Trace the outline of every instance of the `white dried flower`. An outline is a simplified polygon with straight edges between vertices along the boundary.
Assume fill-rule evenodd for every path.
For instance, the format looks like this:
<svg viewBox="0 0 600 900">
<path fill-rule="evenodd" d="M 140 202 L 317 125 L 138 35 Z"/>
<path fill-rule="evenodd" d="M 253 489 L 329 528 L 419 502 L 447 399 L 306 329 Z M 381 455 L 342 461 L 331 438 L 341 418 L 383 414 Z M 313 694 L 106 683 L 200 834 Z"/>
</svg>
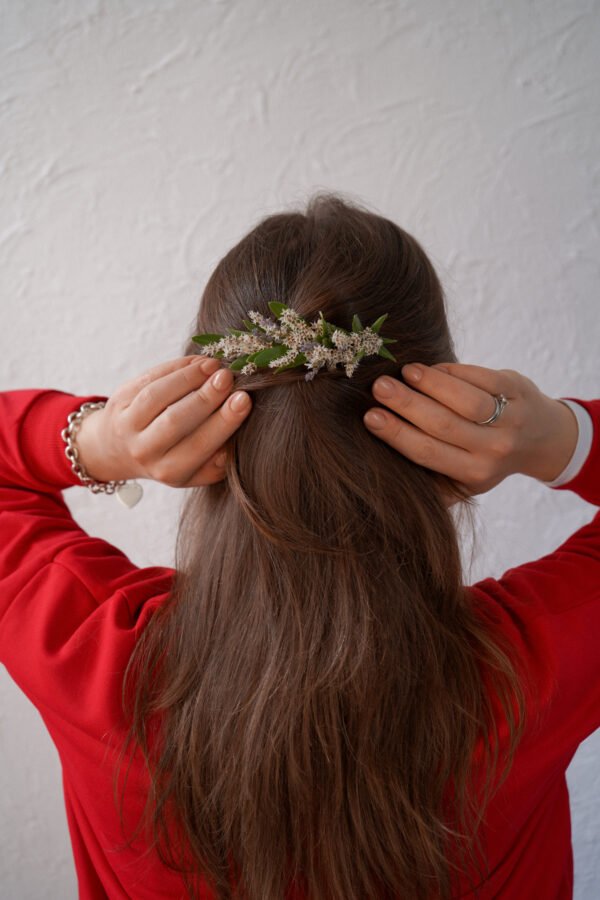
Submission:
<svg viewBox="0 0 600 900">
<path fill-rule="evenodd" d="M 379 338 L 378 331 L 388 315 L 381 316 L 371 327 L 363 328 L 358 317 L 354 316 L 350 332 L 326 322 L 322 315 L 310 325 L 296 311 L 277 302 L 273 302 L 268 305 L 278 319 L 278 323 L 253 310 L 248 313 L 248 321 L 256 327 L 240 334 L 222 335 L 195 335 L 204 346 L 203 354 L 232 360 L 232 368 L 239 370 L 244 374 L 250 374 L 264 366 L 277 370 L 281 367 L 290 366 L 299 355 L 302 361 L 298 364 L 307 366 L 306 380 L 311 380 L 320 369 L 326 366 L 328 370 L 335 369 L 337 365 L 343 365 L 347 376 L 351 378 L 363 356 L 378 355 L 396 360 L 385 346 L 391 340 Z M 254 360 L 260 352 L 275 347 L 284 347 L 287 351 L 274 359 L 270 359 L 268 354 L 257 364 Z"/>
<path fill-rule="evenodd" d="M 256 311 L 250 311 L 247 316 L 254 324 L 264 328 L 267 333 L 274 333 L 278 332 L 278 327 L 273 321 L 268 319 L 258 312 Z"/>
<path fill-rule="evenodd" d="M 268 365 L 272 368 L 276 368 L 282 365 L 286 365 L 290 363 L 295 359 L 298 354 L 298 352 L 293 346 L 288 352 L 274 360 L 270 361 Z"/>
</svg>

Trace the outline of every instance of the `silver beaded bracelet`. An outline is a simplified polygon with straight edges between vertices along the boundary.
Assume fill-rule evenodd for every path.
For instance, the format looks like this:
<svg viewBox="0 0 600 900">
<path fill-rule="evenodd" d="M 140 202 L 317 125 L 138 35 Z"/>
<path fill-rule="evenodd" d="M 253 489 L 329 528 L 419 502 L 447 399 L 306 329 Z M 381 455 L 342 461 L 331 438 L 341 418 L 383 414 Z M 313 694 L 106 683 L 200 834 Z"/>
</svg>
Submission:
<svg viewBox="0 0 600 900">
<path fill-rule="evenodd" d="M 72 469 L 84 485 L 95 494 L 102 492 L 109 494 L 116 493 L 117 499 L 125 506 L 130 508 L 139 502 L 143 494 L 143 488 L 137 481 L 117 480 L 106 482 L 100 482 L 93 479 L 89 476 L 79 459 L 79 453 L 74 441 L 75 436 L 84 417 L 94 411 L 102 408 L 106 405 L 106 401 L 86 402 L 76 411 L 69 414 L 67 419 L 68 425 L 61 432 L 61 436 L 66 443 L 65 454 L 71 463 Z"/>
</svg>

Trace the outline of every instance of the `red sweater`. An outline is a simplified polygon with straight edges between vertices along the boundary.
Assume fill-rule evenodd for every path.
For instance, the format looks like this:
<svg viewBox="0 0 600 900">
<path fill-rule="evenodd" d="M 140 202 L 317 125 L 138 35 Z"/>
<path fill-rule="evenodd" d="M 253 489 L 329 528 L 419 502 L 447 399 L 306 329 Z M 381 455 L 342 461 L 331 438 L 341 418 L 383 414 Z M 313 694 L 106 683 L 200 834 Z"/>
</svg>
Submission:
<svg viewBox="0 0 600 900">
<path fill-rule="evenodd" d="M 175 570 L 162 567 L 138 568 L 112 544 L 87 534 L 73 519 L 60 491 L 81 483 L 72 471 L 60 433 L 69 414 L 87 400 L 106 400 L 100 395 L 77 396 L 59 391 L 28 389 L 0 393 L 0 661 L 40 713 L 57 748 L 62 767 L 66 812 L 82 900 L 184 898 L 183 881 L 153 856 L 143 857 L 144 846 L 138 837 L 131 850 L 117 852 L 112 848 L 123 840 L 112 796 L 112 767 L 126 731 L 120 705 L 122 674 L 136 640 L 157 606 L 167 598 Z M 480 894 L 482 898 L 565 900 L 572 897 L 573 875 L 569 802 L 565 772 L 579 744 L 600 725 L 600 511 L 552 553 L 509 570 L 499 579 L 487 578 L 469 587 L 475 603 L 485 605 L 541 681 L 546 709 L 543 727 L 532 737 L 527 735 L 518 749 L 511 775 L 489 808 L 484 834 L 493 875 Z M 594 506 L 600 506 L 600 400 L 577 400 L 592 416 L 594 441 L 579 474 L 555 490 L 569 489 Z M 127 834 L 138 821 L 147 794 L 147 777 L 138 755 L 128 775 L 126 816 Z"/>
</svg>

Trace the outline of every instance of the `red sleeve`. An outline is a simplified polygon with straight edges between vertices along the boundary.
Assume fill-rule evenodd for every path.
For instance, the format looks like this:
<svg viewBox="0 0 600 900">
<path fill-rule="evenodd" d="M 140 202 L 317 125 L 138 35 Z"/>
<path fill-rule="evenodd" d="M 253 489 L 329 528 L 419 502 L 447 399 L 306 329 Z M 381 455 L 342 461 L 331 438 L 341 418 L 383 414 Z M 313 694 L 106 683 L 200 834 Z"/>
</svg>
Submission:
<svg viewBox="0 0 600 900">
<path fill-rule="evenodd" d="M 580 528 L 552 552 L 533 561 L 509 569 L 498 579 L 486 578 L 470 587 L 476 601 L 507 634 L 541 690 L 543 713 L 540 730 L 535 735 L 535 765 L 540 768 L 567 764 L 580 743 L 600 726 L 600 511 L 590 521 Z M 588 401 L 577 400 L 590 414 L 593 424 L 593 437 L 590 452 L 574 479 L 551 490 L 570 490 L 592 505 L 600 507 L 600 399 Z"/>
<path fill-rule="evenodd" d="M 161 567 L 138 568 L 116 546 L 86 533 L 73 519 L 60 491 L 73 485 L 85 489 L 65 454 L 66 445 L 61 436 L 68 415 L 86 401 L 107 400 L 101 395 L 77 396 L 60 391 L 27 389 L 0 392 L 0 659 L 15 682 L 44 715 L 65 719 L 77 727 L 94 730 L 110 723 L 120 696 L 120 676 L 146 617 L 168 592 L 174 570 Z M 123 514 L 135 516 L 138 510 L 122 508 Z"/>
</svg>

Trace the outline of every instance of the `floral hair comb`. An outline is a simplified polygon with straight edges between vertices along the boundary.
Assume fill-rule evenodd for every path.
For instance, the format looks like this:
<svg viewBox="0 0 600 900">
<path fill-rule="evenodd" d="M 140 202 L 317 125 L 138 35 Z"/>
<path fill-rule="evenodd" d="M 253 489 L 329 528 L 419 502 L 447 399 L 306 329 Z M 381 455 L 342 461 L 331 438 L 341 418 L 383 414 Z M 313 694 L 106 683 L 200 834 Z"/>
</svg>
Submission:
<svg viewBox="0 0 600 900">
<path fill-rule="evenodd" d="M 380 337 L 378 333 L 388 314 L 382 315 L 371 326 L 363 327 L 357 315 L 353 317 L 351 331 L 325 321 L 322 312 L 311 325 L 294 310 L 275 300 L 267 304 L 279 323 L 252 310 L 243 321 L 246 330 L 228 329 L 228 335 L 206 333 L 194 335 L 191 340 L 203 346 L 203 354 L 232 361 L 228 368 L 248 375 L 262 368 L 274 368 L 276 373 L 286 369 L 306 365 L 309 370 L 305 376 L 305 381 L 310 381 L 323 366 L 333 370 L 338 364 L 344 365 L 347 377 L 351 377 L 360 361 L 365 356 L 377 355 L 397 361 L 385 345 L 397 342 L 393 339 Z"/>
</svg>

